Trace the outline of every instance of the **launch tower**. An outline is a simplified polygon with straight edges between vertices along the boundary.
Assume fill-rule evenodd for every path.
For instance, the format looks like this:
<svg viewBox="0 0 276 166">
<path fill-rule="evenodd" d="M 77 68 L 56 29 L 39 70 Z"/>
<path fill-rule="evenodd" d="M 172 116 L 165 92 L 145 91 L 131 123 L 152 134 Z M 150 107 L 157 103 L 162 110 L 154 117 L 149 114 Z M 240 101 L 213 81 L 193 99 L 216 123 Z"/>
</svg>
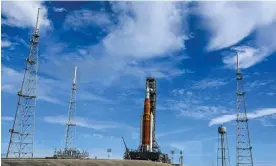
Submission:
<svg viewBox="0 0 276 166">
<path fill-rule="evenodd" d="M 243 91 L 243 76 L 239 68 L 239 62 L 238 53 L 237 55 L 237 71 L 236 75 L 237 85 L 237 115 L 236 122 L 237 120 L 236 133 L 237 137 L 236 141 L 236 165 L 239 166 L 253 166 L 252 151 L 252 147 L 251 147 L 249 131 L 248 124 L 248 120 L 246 110 L 246 106 L 244 97 L 245 93 Z"/>
<path fill-rule="evenodd" d="M 76 109 L 76 82 L 77 66 L 75 66 L 74 76 L 72 85 L 72 89 L 70 101 L 69 105 L 68 116 L 68 120 L 66 124 L 65 144 L 65 150 L 74 149 L 75 147 L 75 140 L 76 124 L 74 122 L 74 116 Z"/>
<path fill-rule="evenodd" d="M 36 24 L 32 38 L 30 41 L 31 45 L 30 46 L 30 53 L 26 61 L 26 66 L 21 88 L 17 95 L 18 95 L 18 101 L 12 129 L 9 130 L 10 134 L 10 139 L 6 156 L 8 158 L 33 158 L 34 152 L 34 135 L 35 121 L 36 99 L 37 73 L 38 67 L 38 54 L 39 32 L 38 23 L 39 17 L 39 13 L 40 7 L 38 11 Z"/>
<path fill-rule="evenodd" d="M 76 125 L 74 121 L 74 119 L 76 108 L 76 82 L 77 70 L 77 66 L 75 66 L 73 81 L 72 86 L 71 96 L 69 105 L 68 116 L 68 120 L 66 124 L 65 144 L 65 146 L 64 150 L 62 150 L 56 151 L 55 149 L 54 156 L 56 158 L 84 158 L 89 156 L 89 153 L 85 151 L 81 152 L 80 151 L 76 149 L 75 144 L 76 129 Z"/>
<path fill-rule="evenodd" d="M 226 127 L 220 126 L 218 129 L 218 142 L 217 159 L 217 166 L 230 166 L 230 162 L 228 146 L 227 135 L 226 131 Z"/>
<path fill-rule="evenodd" d="M 156 111 L 156 81 L 154 78 L 148 77 L 146 80 L 146 86 L 144 107 L 144 111 L 142 116 L 141 116 L 140 137 L 140 144 L 137 150 L 130 150 L 129 149 L 128 154 L 123 155 L 125 159 L 144 160 L 149 160 L 167 163 L 169 162 L 168 155 L 166 154 L 162 154 L 158 144 L 157 143 L 155 135 Z"/>
</svg>

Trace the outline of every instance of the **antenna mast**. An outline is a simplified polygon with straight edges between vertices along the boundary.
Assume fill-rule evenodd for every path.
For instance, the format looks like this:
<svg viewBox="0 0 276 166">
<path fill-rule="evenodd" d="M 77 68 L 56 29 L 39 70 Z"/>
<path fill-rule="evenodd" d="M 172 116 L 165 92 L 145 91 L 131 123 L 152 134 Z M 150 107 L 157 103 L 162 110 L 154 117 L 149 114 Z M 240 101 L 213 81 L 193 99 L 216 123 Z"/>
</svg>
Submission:
<svg viewBox="0 0 276 166">
<path fill-rule="evenodd" d="M 30 53 L 26 61 L 26 66 L 21 88 L 17 95 L 18 95 L 18 101 L 12 129 L 8 130 L 11 134 L 7 152 L 6 157 L 17 158 L 33 158 L 34 152 L 34 135 L 35 121 L 36 99 L 37 73 L 38 67 L 38 55 L 39 33 L 38 24 L 39 18 L 39 14 L 40 8 L 38 8 L 38 11 L 36 24 L 32 38 L 30 41 L 31 45 L 30 46 Z"/>
<path fill-rule="evenodd" d="M 239 62 L 239 58 L 237 53 L 237 71 L 236 75 L 237 85 L 237 117 L 237 121 L 236 132 L 237 130 L 236 136 L 237 140 L 236 145 L 236 166 L 253 166 L 252 152 L 252 148 L 250 142 L 250 138 L 248 124 L 248 120 L 246 110 L 246 106 L 244 97 L 245 93 L 243 91 L 243 84 L 242 79 L 243 81 L 243 76 L 241 72 L 240 73 Z"/>
<path fill-rule="evenodd" d="M 73 120 L 74 120 L 74 116 L 76 109 L 76 82 L 77 66 L 75 66 L 74 76 L 73 80 L 71 96 L 69 106 L 68 116 L 68 120 L 66 124 L 66 128 L 65 143 L 65 151 L 69 149 L 70 148 L 75 148 L 75 141 L 76 125 Z"/>
</svg>

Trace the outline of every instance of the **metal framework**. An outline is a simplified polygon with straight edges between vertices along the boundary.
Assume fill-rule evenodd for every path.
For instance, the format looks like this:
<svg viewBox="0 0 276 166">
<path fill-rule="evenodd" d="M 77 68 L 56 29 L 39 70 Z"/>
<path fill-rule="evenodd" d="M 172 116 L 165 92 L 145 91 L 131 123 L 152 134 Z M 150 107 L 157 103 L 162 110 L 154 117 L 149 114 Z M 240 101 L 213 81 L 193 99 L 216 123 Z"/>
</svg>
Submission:
<svg viewBox="0 0 276 166">
<path fill-rule="evenodd" d="M 76 80 L 77 66 L 75 66 L 74 76 L 72 86 L 71 96 L 69 105 L 68 116 L 68 120 L 66 124 L 65 144 L 65 151 L 69 149 L 74 149 L 75 147 L 75 139 L 76 129 L 76 125 L 73 120 L 74 120 L 74 116 L 76 109 Z"/>
<path fill-rule="evenodd" d="M 30 41 L 31 45 L 30 46 L 30 53 L 26 61 L 26 66 L 21 88 L 17 95 L 18 95 L 18 101 L 12 129 L 8 130 L 11 134 L 7 152 L 6 157 L 9 158 L 33 158 L 34 152 L 34 135 L 35 121 L 36 99 L 37 73 L 38 67 L 38 55 L 39 33 L 38 23 L 39 19 L 39 12 L 40 8 L 38 8 L 38 11 L 36 24 L 32 38 Z"/>
<path fill-rule="evenodd" d="M 85 158 L 89 157 L 89 152 L 82 150 L 82 152 L 75 147 L 76 127 L 76 125 L 74 121 L 74 118 L 76 110 L 76 80 L 77 70 L 77 66 L 75 66 L 74 75 L 73 79 L 72 88 L 69 106 L 68 115 L 68 119 L 66 124 L 65 141 L 65 148 L 61 150 L 55 150 L 54 153 L 53 157 L 49 157 L 47 158 L 52 158 L 71 159 L 78 159 Z"/>
<path fill-rule="evenodd" d="M 222 126 L 221 125 L 218 129 L 218 142 L 217 159 L 217 166 L 230 166 L 230 161 L 228 145 L 227 135 L 226 128 Z"/>
<path fill-rule="evenodd" d="M 245 98 L 245 94 L 243 91 L 243 76 L 239 68 L 239 58 L 237 53 L 237 71 L 236 75 L 237 85 L 237 115 L 236 122 L 237 120 L 236 132 L 237 130 L 236 137 L 236 166 L 253 166 L 252 149 L 250 141 L 250 138 L 248 126 L 248 120 L 246 110 Z"/>
</svg>

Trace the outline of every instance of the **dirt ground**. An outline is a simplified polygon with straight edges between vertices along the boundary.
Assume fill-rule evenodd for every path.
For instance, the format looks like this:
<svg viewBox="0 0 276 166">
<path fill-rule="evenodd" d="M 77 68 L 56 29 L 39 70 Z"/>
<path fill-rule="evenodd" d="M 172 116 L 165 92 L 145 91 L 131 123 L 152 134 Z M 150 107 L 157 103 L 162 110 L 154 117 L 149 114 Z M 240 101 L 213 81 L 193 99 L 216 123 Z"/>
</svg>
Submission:
<svg viewBox="0 0 276 166">
<path fill-rule="evenodd" d="M 101 160 L 85 159 L 81 160 L 73 159 L 23 159 L 19 160 L 11 159 L 2 159 L 1 161 L 1 165 L 4 166 L 172 166 L 168 164 L 167 164 L 149 161 L 131 160 Z"/>
</svg>

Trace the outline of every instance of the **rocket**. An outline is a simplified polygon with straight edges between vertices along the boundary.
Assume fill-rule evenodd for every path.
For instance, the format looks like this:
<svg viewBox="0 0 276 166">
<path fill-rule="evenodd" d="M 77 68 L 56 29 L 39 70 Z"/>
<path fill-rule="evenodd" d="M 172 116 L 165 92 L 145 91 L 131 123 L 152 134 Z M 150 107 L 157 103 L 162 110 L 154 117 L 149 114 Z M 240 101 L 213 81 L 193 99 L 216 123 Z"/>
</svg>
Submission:
<svg viewBox="0 0 276 166">
<path fill-rule="evenodd" d="M 153 116 L 151 112 L 150 105 L 150 93 L 148 83 L 146 85 L 146 92 L 144 106 L 144 110 L 143 114 L 141 118 L 141 138 L 142 151 L 152 151 L 153 133 Z"/>
</svg>

